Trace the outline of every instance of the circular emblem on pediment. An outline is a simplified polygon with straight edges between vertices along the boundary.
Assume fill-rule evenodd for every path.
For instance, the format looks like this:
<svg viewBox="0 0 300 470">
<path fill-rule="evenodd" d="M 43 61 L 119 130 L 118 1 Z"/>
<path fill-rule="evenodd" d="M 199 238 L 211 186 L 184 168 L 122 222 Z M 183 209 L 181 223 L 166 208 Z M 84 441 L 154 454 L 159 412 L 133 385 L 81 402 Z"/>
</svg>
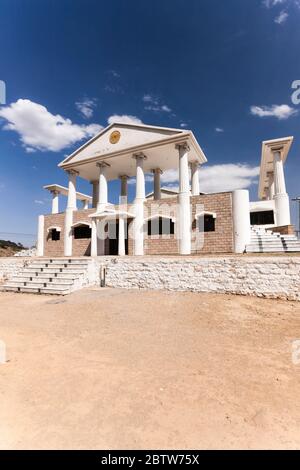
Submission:
<svg viewBox="0 0 300 470">
<path fill-rule="evenodd" d="M 115 144 L 119 142 L 121 135 L 119 131 L 113 131 L 110 135 L 109 140 L 111 144 Z"/>
</svg>

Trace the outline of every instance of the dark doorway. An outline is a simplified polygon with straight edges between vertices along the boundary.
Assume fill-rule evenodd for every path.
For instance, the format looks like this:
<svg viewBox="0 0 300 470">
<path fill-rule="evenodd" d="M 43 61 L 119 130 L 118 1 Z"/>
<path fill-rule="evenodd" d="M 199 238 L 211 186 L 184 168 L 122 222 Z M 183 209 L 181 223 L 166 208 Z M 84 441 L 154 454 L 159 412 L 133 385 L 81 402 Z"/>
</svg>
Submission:
<svg viewBox="0 0 300 470">
<path fill-rule="evenodd" d="M 260 212 L 252 212 L 250 216 L 251 224 L 252 225 L 273 225 L 274 223 L 274 212 L 272 211 L 262 211 Z"/>
<path fill-rule="evenodd" d="M 106 226 L 105 230 L 107 233 L 107 237 L 105 245 L 105 254 L 108 255 L 114 255 L 112 256 L 118 255 L 118 246 L 119 226 L 119 222 L 118 220 L 116 221 L 110 221 Z M 129 224 L 125 223 L 125 254 L 128 255 L 128 225 Z"/>
</svg>

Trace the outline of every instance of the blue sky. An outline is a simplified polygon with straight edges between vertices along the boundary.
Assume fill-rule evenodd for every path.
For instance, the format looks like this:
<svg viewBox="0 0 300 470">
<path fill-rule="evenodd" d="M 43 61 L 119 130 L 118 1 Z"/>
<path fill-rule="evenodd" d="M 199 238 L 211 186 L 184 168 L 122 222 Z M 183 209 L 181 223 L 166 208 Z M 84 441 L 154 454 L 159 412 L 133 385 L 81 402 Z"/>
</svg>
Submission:
<svg viewBox="0 0 300 470">
<path fill-rule="evenodd" d="M 299 45 L 300 41 L 300 0 L 153 0 L 149 1 L 127 0 L 1 0 L 0 31 L 1 56 L 0 77 L 6 84 L 6 105 L 0 106 L 0 157 L 2 161 L 0 176 L 0 232 L 36 233 L 37 214 L 50 212 L 50 198 L 41 188 L 48 183 L 66 184 L 68 178 L 56 165 L 101 126 L 105 126 L 116 116 L 161 126 L 189 128 L 193 130 L 208 159 L 207 169 L 203 168 L 202 180 L 205 190 L 230 189 L 233 184 L 250 188 L 251 199 L 256 199 L 257 185 L 256 168 L 260 162 L 261 140 L 294 135 L 295 139 L 286 167 L 287 186 L 291 197 L 299 195 L 300 105 L 291 103 L 292 81 L 300 79 Z M 91 193 L 90 184 L 79 179 L 78 190 Z M 117 183 L 111 183 L 110 196 L 113 202 L 117 195 Z"/>
</svg>

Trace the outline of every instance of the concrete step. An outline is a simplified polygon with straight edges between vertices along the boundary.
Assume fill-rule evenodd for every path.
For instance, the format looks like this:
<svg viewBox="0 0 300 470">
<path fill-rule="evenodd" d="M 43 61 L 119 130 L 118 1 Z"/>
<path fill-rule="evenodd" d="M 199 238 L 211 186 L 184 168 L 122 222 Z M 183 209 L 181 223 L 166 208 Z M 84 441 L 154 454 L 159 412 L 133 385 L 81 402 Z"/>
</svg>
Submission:
<svg viewBox="0 0 300 470">
<path fill-rule="evenodd" d="M 291 253 L 296 252 L 300 252 L 300 247 L 296 248 L 292 248 L 274 247 L 268 247 L 264 246 L 264 247 L 251 246 L 247 246 L 246 251 L 248 253 L 252 252 L 253 253 L 257 252 L 258 253 L 287 253 L 287 252 Z"/>
<path fill-rule="evenodd" d="M 43 288 L 25 287 L 27 286 L 21 287 L 12 287 L 8 285 L 4 285 L 6 286 L 3 286 L 4 290 L 12 292 L 27 293 L 43 294 L 62 295 L 66 295 L 72 292 L 69 288 L 59 288 L 58 286 L 54 288 L 48 288 L 50 287 Z"/>
<path fill-rule="evenodd" d="M 35 263 L 35 262 L 28 265 L 31 267 L 39 269 L 40 268 L 60 268 L 71 269 L 69 268 L 78 269 L 85 269 L 88 267 L 88 263 L 62 263 Z"/>
<path fill-rule="evenodd" d="M 14 278 L 10 279 L 7 283 L 7 285 L 24 285 L 41 284 L 42 288 L 45 284 L 54 285 L 70 285 L 70 286 L 74 285 L 74 280 L 69 280 L 52 278 L 48 279 L 41 279 L 37 277 L 35 278 Z"/>
<path fill-rule="evenodd" d="M 39 270 L 42 269 L 69 269 L 86 269 L 88 266 L 88 264 L 71 264 L 65 263 L 57 264 L 53 263 L 49 264 L 45 263 L 35 264 L 37 263 L 31 263 L 28 267 Z"/>
<path fill-rule="evenodd" d="M 84 274 L 85 271 L 81 268 L 82 269 L 66 268 L 40 268 L 26 267 L 23 272 L 26 273 L 43 273 L 48 275 L 53 274 L 57 274 L 61 273 L 66 274 L 79 275 Z"/>
<path fill-rule="evenodd" d="M 30 280 L 33 280 L 43 282 L 50 282 L 53 280 L 58 280 L 62 282 L 63 284 L 63 281 L 70 281 L 72 282 L 76 280 L 80 279 L 80 276 L 61 273 L 51 275 L 42 273 L 38 273 L 38 275 L 37 275 L 30 273 L 23 273 L 18 275 L 11 278 L 12 281 L 18 281 L 26 282 Z"/>
<path fill-rule="evenodd" d="M 30 281 L 26 282 L 18 281 L 11 281 L 5 286 L 14 287 L 21 287 L 42 288 L 49 288 L 47 287 L 54 288 L 70 288 L 74 285 L 73 284 L 72 282 L 64 283 L 62 284 L 58 282 L 40 282 Z"/>
<path fill-rule="evenodd" d="M 262 241 L 253 241 L 251 240 L 249 244 L 250 245 L 255 245 L 274 246 L 287 246 L 292 247 L 299 246 L 300 248 L 300 243 L 296 241 L 285 241 L 281 240 L 277 241 L 266 241 L 268 242 Z"/>
<path fill-rule="evenodd" d="M 17 292 L 21 292 L 50 294 L 65 295 L 77 289 L 81 289 L 83 276 L 86 272 L 89 264 L 87 260 L 83 259 L 70 259 L 66 258 L 54 259 L 48 259 L 42 258 L 35 260 L 29 264 L 19 273 L 12 278 L 3 286 L 3 290 Z"/>
</svg>

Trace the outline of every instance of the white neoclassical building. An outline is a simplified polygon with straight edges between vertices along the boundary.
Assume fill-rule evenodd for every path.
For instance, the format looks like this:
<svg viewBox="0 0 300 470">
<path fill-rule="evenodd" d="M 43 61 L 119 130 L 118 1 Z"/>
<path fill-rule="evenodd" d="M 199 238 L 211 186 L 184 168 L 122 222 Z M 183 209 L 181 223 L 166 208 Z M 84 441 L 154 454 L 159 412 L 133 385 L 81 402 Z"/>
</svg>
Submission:
<svg viewBox="0 0 300 470">
<path fill-rule="evenodd" d="M 109 126 L 74 152 L 58 165 L 68 176 L 68 188 L 53 184 L 44 187 L 53 195 L 52 214 L 39 216 L 38 243 L 38 255 L 43 256 L 76 256 L 129 255 L 188 255 L 206 253 L 242 253 L 251 242 L 252 231 L 250 226 L 263 226 L 287 233 L 291 230 L 289 205 L 284 176 L 284 166 L 293 138 L 287 138 L 263 142 L 258 202 L 250 203 L 248 190 L 240 190 L 203 195 L 199 182 L 199 172 L 207 160 L 193 133 L 188 130 L 142 125 L 116 123 Z M 168 170 L 178 171 L 179 193 L 161 188 L 161 175 Z M 111 180 L 119 180 L 119 204 L 110 204 L 108 196 L 108 187 Z M 78 177 L 88 181 L 92 184 L 92 196 L 75 191 Z M 128 181 L 135 177 L 135 196 L 132 201 L 128 201 Z M 59 195 L 67 196 L 67 206 L 64 212 L 59 212 L 58 199 Z M 145 179 L 152 175 L 154 191 L 146 196 Z M 78 199 L 83 204 L 81 208 L 77 208 Z"/>
</svg>

